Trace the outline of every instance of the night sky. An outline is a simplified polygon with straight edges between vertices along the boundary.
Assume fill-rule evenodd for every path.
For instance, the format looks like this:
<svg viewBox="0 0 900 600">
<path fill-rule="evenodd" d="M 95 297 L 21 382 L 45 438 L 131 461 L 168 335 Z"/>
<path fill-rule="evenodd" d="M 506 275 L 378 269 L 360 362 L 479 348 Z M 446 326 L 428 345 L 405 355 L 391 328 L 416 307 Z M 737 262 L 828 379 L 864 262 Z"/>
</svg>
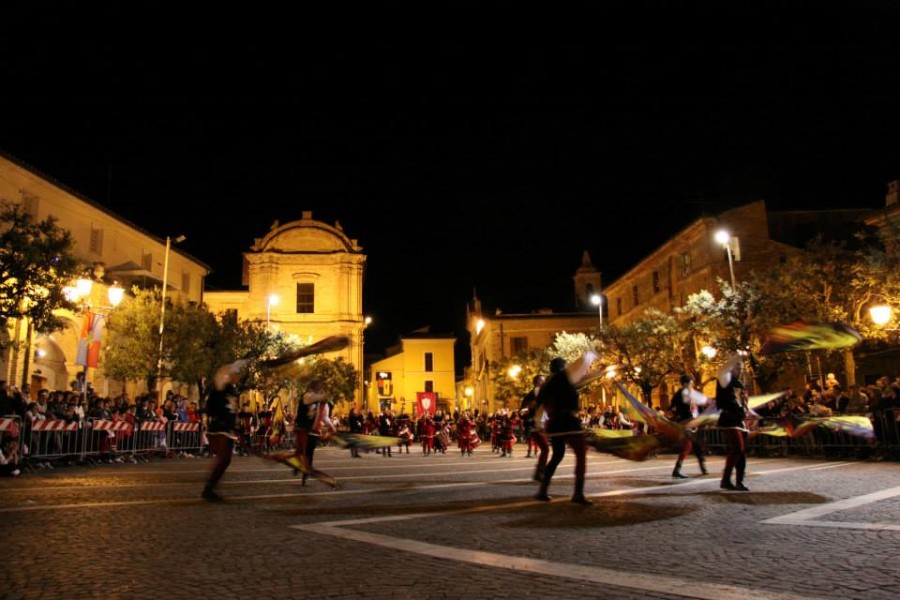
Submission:
<svg viewBox="0 0 900 600">
<path fill-rule="evenodd" d="M 347 15 L 278 14 L 274 8 L 231 14 L 182 14 L 148 2 L 129 14 L 112 4 L 86 8 L 79 3 L 5 9 L 0 110 L 0 149 L 159 236 L 185 234 L 183 249 L 212 268 L 207 289 L 236 289 L 240 283 L 241 254 L 277 220 L 284 224 L 309 209 L 315 218 L 340 225 L 368 254 L 363 310 L 375 318 L 366 340 L 374 352 L 394 343 L 400 334 L 427 325 L 465 340 L 465 305 L 475 289 L 486 307 L 512 312 L 539 308 L 572 309 L 572 277 L 587 249 L 608 284 L 693 219 L 762 198 L 775 210 L 882 206 L 887 182 L 900 177 L 900 7 L 887 1 L 842 3 L 629 2 L 528 13 L 515 3 L 490 12 L 461 5 L 431 14 L 392 9 Z M 390 29 L 374 25 L 376 17 L 394 23 Z M 359 33 L 350 22 L 369 24 Z"/>
</svg>

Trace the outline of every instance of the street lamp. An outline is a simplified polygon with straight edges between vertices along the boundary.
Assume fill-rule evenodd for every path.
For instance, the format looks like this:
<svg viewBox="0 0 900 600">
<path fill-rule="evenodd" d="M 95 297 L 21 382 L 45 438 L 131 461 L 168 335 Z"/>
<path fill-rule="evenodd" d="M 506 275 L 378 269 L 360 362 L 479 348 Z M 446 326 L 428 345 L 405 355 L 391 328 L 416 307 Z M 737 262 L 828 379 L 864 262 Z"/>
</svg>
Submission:
<svg viewBox="0 0 900 600">
<path fill-rule="evenodd" d="M 86 315 L 90 312 L 94 312 L 92 302 L 93 280 L 85 276 L 77 279 L 75 287 L 66 287 L 63 291 L 67 299 L 72 302 L 79 303 L 82 314 Z M 117 307 L 123 299 L 125 290 L 115 281 L 107 290 L 107 294 L 109 305 L 106 307 L 111 309 Z M 87 399 L 87 373 L 89 360 L 87 352 L 85 349 L 85 357 L 82 374 L 82 394 L 85 400 Z"/>
<path fill-rule="evenodd" d="M 360 369 L 361 389 L 361 395 L 360 399 L 365 410 L 368 410 L 368 396 L 366 392 L 366 384 L 364 380 L 365 368 L 365 331 L 372 322 L 373 320 L 371 316 L 365 316 L 363 320 L 363 327 L 360 333 Z"/>
<path fill-rule="evenodd" d="M 268 296 L 267 303 L 266 331 L 267 333 L 270 331 L 270 327 L 271 307 L 278 304 L 279 300 L 279 296 L 275 294 L 271 294 Z"/>
<path fill-rule="evenodd" d="M 603 301 L 602 297 L 599 293 L 591 294 L 590 301 L 598 307 L 599 323 L 599 327 L 602 331 L 603 327 Z"/>
<path fill-rule="evenodd" d="M 159 406 L 162 406 L 163 395 L 162 397 L 163 358 L 164 342 L 163 336 L 164 332 L 167 291 L 167 286 L 169 258 L 172 241 L 171 237 L 167 235 L 164 259 L 164 267 L 161 296 L 161 307 L 159 331 L 159 346 L 157 372 L 157 384 L 159 395 Z M 187 238 L 183 235 L 179 235 L 174 240 L 175 243 L 180 243 Z"/>
<path fill-rule="evenodd" d="M 715 233 L 715 240 L 725 247 L 727 255 L 729 266 L 732 288 L 732 289 L 736 289 L 736 282 L 733 265 L 733 259 L 731 241 L 731 236 L 726 230 L 720 230 Z"/>
<path fill-rule="evenodd" d="M 869 309 L 871 320 L 877 325 L 882 326 L 891 321 L 893 309 L 887 305 L 877 305 L 879 306 L 874 306 Z"/>
</svg>

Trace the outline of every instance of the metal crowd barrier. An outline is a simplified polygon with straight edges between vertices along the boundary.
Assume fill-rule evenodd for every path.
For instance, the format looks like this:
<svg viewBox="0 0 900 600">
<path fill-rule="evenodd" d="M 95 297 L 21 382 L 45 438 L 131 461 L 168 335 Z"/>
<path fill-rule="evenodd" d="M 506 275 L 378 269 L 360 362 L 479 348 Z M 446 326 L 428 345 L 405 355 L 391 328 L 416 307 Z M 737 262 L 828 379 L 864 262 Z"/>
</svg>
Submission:
<svg viewBox="0 0 900 600">
<path fill-rule="evenodd" d="M 155 454 L 160 453 L 167 455 L 168 451 L 166 435 L 167 424 L 163 422 L 148 421 L 136 423 L 132 452 L 136 459 L 147 460 Z"/>
<path fill-rule="evenodd" d="M 786 436 L 756 435 L 748 442 L 747 451 L 750 456 L 798 456 L 861 459 L 876 457 L 900 460 L 900 409 L 890 409 L 870 416 L 876 438 L 871 441 L 857 436 L 820 427 L 816 427 L 806 434 L 796 438 Z M 698 435 L 702 443 L 709 452 L 717 454 L 727 454 L 727 443 L 721 430 L 712 428 L 699 430 Z"/>
<path fill-rule="evenodd" d="M 201 434 L 201 424 L 197 423 L 176 421 L 168 422 L 166 441 L 167 450 L 178 453 L 199 454 L 202 449 Z"/>
<path fill-rule="evenodd" d="M 123 421 L 115 421 L 93 418 L 87 420 L 83 458 L 88 460 L 95 459 L 121 462 L 123 455 L 130 455 L 132 451 L 130 442 L 133 436 L 132 427 L 130 423 Z"/>
<path fill-rule="evenodd" d="M 0 437 L 6 438 L 9 437 L 19 440 L 21 433 L 21 418 L 17 415 L 6 415 L 1 417 L 0 418 Z"/>
<path fill-rule="evenodd" d="M 43 464 L 50 461 L 63 460 L 73 462 L 82 460 L 83 451 L 82 447 L 83 437 L 78 422 L 67 423 L 61 420 L 47 420 L 29 421 L 23 424 L 20 446 L 27 446 L 27 450 L 23 447 L 23 459 L 26 467 L 30 467 L 37 463 Z"/>
</svg>

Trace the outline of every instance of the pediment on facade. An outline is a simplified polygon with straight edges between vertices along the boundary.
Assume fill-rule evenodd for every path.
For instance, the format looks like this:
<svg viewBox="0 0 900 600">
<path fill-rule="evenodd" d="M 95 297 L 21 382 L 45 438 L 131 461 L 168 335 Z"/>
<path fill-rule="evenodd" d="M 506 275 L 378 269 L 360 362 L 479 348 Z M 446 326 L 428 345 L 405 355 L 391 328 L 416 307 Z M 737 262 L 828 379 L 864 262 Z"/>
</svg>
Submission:
<svg viewBox="0 0 900 600">
<path fill-rule="evenodd" d="M 361 251 L 354 240 L 349 239 L 341 230 L 321 222 L 308 219 L 304 219 L 281 225 L 276 225 L 264 238 L 258 239 L 251 250 L 257 252 L 300 253 L 317 252 L 344 252 L 357 253 Z"/>
</svg>

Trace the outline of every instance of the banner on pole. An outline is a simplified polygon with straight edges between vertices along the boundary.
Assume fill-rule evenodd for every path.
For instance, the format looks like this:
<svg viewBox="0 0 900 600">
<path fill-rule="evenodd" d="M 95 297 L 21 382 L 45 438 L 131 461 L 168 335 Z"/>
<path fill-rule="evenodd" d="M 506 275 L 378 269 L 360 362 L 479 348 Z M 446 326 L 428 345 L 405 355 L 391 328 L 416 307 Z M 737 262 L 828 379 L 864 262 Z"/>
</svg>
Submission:
<svg viewBox="0 0 900 600">
<path fill-rule="evenodd" d="M 88 311 L 84 315 L 81 333 L 79 339 L 75 364 L 86 367 L 95 368 L 98 366 L 103 328 L 105 324 L 105 316 Z"/>
</svg>

